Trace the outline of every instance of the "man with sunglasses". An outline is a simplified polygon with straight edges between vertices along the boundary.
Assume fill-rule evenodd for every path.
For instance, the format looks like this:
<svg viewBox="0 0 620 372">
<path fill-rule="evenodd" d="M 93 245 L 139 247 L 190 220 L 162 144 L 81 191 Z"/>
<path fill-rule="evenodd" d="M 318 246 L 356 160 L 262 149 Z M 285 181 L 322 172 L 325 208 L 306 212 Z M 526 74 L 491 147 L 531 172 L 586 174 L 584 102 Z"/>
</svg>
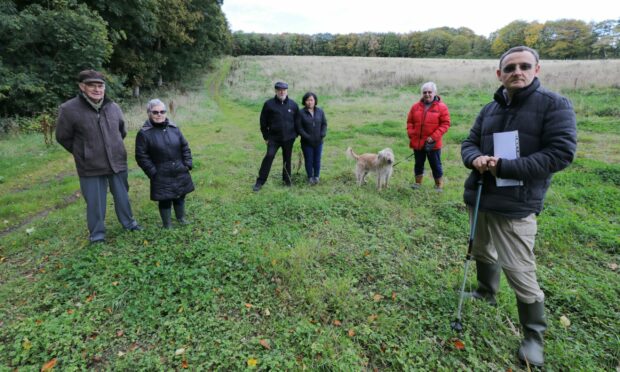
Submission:
<svg viewBox="0 0 620 372">
<path fill-rule="evenodd" d="M 524 336 L 518 351 L 518 358 L 529 365 L 540 366 L 544 365 L 543 346 L 543 334 L 546 329 L 544 310 L 544 294 L 538 284 L 534 252 L 534 245 L 537 228 L 536 216 L 542 211 L 544 199 L 553 174 L 565 168 L 573 161 L 576 151 L 576 120 L 574 111 L 569 100 L 542 87 L 538 77 L 540 69 L 538 52 L 528 47 L 519 46 L 510 49 L 501 56 L 496 74 L 502 85 L 495 93 L 494 100 L 481 110 L 467 138 L 462 144 L 461 155 L 465 166 L 472 170 L 465 183 L 464 199 L 470 210 L 475 203 L 478 179 L 482 181 L 483 185 L 472 253 L 476 261 L 478 288 L 469 294 L 471 298 L 484 300 L 494 305 L 502 269 L 516 295 L 519 318 Z M 502 157 L 494 155 L 503 150 L 493 140 L 502 132 L 511 132 L 516 157 Z M 499 179 L 511 180 L 506 187 Z"/>
<path fill-rule="evenodd" d="M 105 96 L 105 79 L 102 73 L 92 70 L 86 70 L 79 73 L 78 77 L 80 93 L 60 106 L 56 126 L 56 139 L 65 149 L 73 155 L 79 177 L 81 192 L 86 202 L 87 210 L 87 223 L 90 234 L 89 239 L 91 243 L 104 243 L 105 235 L 106 198 L 108 186 L 113 196 L 116 215 L 123 228 L 130 231 L 141 230 L 133 216 L 128 195 L 127 166 L 127 154 L 123 140 L 127 133 L 123 114 L 119 106 Z"/>
</svg>

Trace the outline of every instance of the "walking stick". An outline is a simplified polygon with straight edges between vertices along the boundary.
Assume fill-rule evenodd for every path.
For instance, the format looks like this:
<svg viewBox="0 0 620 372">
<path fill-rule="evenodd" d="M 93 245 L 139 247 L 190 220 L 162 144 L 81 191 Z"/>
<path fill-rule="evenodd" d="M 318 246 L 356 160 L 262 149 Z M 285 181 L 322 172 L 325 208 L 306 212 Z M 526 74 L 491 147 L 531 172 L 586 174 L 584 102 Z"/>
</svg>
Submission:
<svg viewBox="0 0 620 372">
<path fill-rule="evenodd" d="M 470 231 L 468 244 L 468 248 L 465 260 L 464 273 L 462 285 L 461 285 L 456 319 L 451 322 L 451 328 L 460 333 L 463 329 L 463 325 L 461 319 L 462 306 L 464 297 L 464 292 L 472 250 L 473 242 L 475 235 L 478 214 L 481 196 L 483 182 L 481 176 L 477 183 L 477 194 L 474 209 L 473 218 L 470 224 Z"/>
</svg>

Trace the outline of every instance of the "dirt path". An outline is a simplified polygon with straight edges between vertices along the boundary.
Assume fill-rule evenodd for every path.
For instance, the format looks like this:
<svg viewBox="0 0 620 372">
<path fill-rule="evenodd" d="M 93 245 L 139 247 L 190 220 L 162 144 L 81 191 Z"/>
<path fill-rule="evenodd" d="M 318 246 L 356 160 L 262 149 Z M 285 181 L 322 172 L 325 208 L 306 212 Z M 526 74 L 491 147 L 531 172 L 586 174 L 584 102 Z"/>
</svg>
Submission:
<svg viewBox="0 0 620 372">
<path fill-rule="evenodd" d="M 243 108 L 221 96 L 221 89 L 226 80 L 231 67 L 231 60 L 224 59 L 218 69 L 210 74 L 207 81 L 207 89 L 209 98 L 213 100 L 218 106 L 219 111 L 224 114 L 223 117 L 227 117 L 231 112 L 235 112 L 239 117 L 239 112 L 246 112 L 247 109 Z M 61 202 L 52 207 L 48 207 L 35 212 L 27 216 L 16 224 L 2 230 L 0 230 L 0 239 L 34 222 L 44 218 L 54 211 L 62 209 L 77 201 L 81 196 L 79 188 L 63 198 Z M 36 186 L 49 183 L 53 180 L 61 180 L 69 176 L 74 176 L 74 170 L 66 171 L 53 175 L 46 176 L 37 183 L 32 183 L 26 186 L 19 186 L 6 191 L 13 193 L 25 192 Z"/>
<path fill-rule="evenodd" d="M 51 212 L 55 210 L 62 209 L 73 203 L 79 199 L 81 195 L 80 191 L 78 189 L 68 196 L 66 196 L 61 204 L 51 208 L 47 208 L 36 213 L 36 214 L 29 216 L 23 220 L 17 225 L 12 226 L 4 230 L 0 230 L 0 239 L 9 234 L 37 220 L 44 218 Z"/>
</svg>

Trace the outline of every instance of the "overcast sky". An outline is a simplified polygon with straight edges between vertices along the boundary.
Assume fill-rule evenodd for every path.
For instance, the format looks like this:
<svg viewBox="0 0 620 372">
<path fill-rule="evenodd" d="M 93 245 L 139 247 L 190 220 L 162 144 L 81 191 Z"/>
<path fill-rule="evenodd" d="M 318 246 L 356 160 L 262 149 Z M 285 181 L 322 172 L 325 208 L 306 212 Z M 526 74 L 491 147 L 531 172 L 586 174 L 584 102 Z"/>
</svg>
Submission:
<svg viewBox="0 0 620 372">
<path fill-rule="evenodd" d="M 413 31 L 423 31 L 433 28 L 446 26 L 454 28 L 465 27 L 472 29 L 476 34 L 486 36 L 515 20 L 536 21 L 543 23 L 549 20 L 556 20 L 565 18 L 599 22 L 604 20 L 620 18 L 620 5 L 614 1 L 602 0 L 571 1 L 521 0 L 439 0 L 422 2 L 414 0 L 304 0 L 224 0 L 223 9 L 232 31 L 267 33 L 294 33 L 309 34 L 326 33 L 339 34 L 369 32 L 386 32 L 407 33 Z"/>
</svg>

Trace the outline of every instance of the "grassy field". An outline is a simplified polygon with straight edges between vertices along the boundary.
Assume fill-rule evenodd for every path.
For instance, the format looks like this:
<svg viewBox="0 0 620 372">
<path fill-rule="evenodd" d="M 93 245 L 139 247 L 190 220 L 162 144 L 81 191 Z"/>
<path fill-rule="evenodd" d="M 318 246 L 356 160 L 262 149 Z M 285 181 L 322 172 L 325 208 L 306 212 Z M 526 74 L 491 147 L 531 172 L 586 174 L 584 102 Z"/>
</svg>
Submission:
<svg viewBox="0 0 620 372">
<path fill-rule="evenodd" d="M 461 188 L 467 173 L 460 160 L 460 147 L 478 111 L 490 99 L 495 85 L 493 61 L 425 60 L 298 57 L 247 57 L 222 60 L 217 69 L 202 79 L 196 91 L 168 95 L 177 108 L 173 116 L 188 138 L 195 160 L 193 175 L 198 190 L 188 196 L 187 206 L 192 225 L 162 231 L 155 202 L 149 200 L 148 180 L 131 158 L 129 171 L 130 195 L 134 212 L 145 231 L 124 233 L 109 203 L 106 245 L 88 246 L 84 204 L 72 159 L 58 144 L 47 148 L 41 135 L 17 136 L 0 139 L 0 370 L 38 370 L 48 364 L 59 370 L 245 370 L 522 370 L 515 356 L 520 334 L 514 295 L 503 278 L 497 308 L 479 302 L 463 305 L 464 334 L 458 335 L 449 328 L 455 314 L 468 236 L 468 224 Z M 617 75 L 598 76 L 605 68 L 618 69 L 618 61 L 552 62 L 556 72 L 569 70 L 571 78 L 548 75 L 554 86 L 572 99 L 578 117 L 579 145 L 576 163 L 555 176 L 539 224 L 537 248 L 539 278 L 545 294 L 549 327 L 546 337 L 547 370 L 611 371 L 620 367 L 620 307 L 619 264 L 620 228 L 620 84 Z M 306 90 L 315 90 L 329 121 L 320 186 L 307 186 L 303 170 L 294 165 L 293 188 L 283 187 L 280 181 L 281 157 L 275 161 L 269 181 L 258 194 L 251 191 L 265 148 L 257 125 L 261 103 L 272 94 L 271 85 L 279 78 L 290 83 L 289 94 L 298 101 Z M 426 80 L 438 81 L 440 94 L 450 108 L 453 122 L 442 155 L 447 181 L 444 193 L 435 193 L 428 179 L 421 190 L 411 190 L 413 162 L 405 161 L 397 166 L 389 189 L 379 192 L 371 185 L 355 186 L 352 161 L 343 154 L 348 145 L 358 152 L 375 152 L 390 145 L 400 161 L 410 154 L 405 128 L 406 112 L 419 95 L 419 84 Z M 125 143 L 132 153 L 136 131 L 145 118 L 143 104 L 124 108 L 132 129 Z M 471 273 L 467 288 L 475 287 L 475 273 Z M 296 143 L 294 158 L 301 152 Z"/>
</svg>

